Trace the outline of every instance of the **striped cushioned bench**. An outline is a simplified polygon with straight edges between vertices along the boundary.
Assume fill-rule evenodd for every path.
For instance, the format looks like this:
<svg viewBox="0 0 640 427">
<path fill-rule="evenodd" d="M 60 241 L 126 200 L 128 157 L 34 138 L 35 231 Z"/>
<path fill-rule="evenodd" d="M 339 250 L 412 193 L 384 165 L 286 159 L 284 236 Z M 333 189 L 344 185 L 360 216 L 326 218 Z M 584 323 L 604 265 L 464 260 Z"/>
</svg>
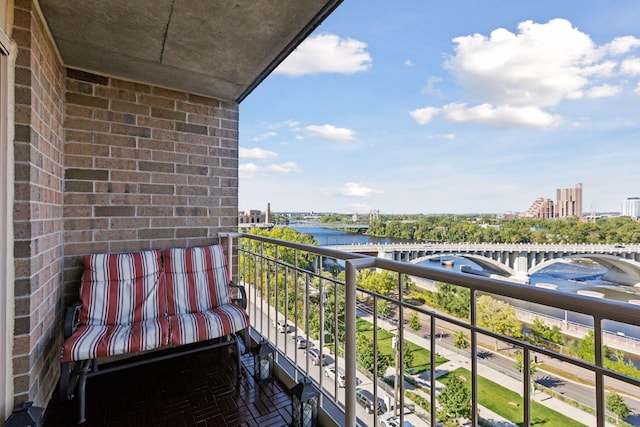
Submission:
<svg viewBox="0 0 640 427">
<path fill-rule="evenodd" d="M 156 349 L 169 345 L 169 323 L 166 316 L 165 277 L 162 270 L 161 251 L 153 250 L 127 254 L 104 254 L 88 255 L 84 257 L 85 270 L 83 274 L 80 291 L 80 307 L 77 330 L 65 340 L 62 357 L 63 362 L 91 359 Z"/>
<path fill-rule="evenodd" d="M 208 246 L 210 247 L 184 249 L 168 248 L 164 250 L 164 259 L 167 282 L 167 309 L 169 324 L 171 345 L 183 345 L 229 335 L 249 327 L 249 319 L 245 310 L 231 301 L 229 290 L 229 278 L 223 251 L 221 246 Z"/>
<path fill-rule="evenodd" d="M 230 283 L 227 262 L 221 245 L 196 248 L 171 248 L 120 254 L 97 254 L 84 256 L 84 268 L 80 290 L 80 303 L 68 310 L 65 326 L 65 341 L 62 348 L 61 365 L 60 397 L 70 401 L 74 396 L 74 390 L 78 388 L 78 422 L 84 422 L 86 381 L 88 377 L 172 356 L 228 344 L 236 344 L 237 370 L 240 375 L 240 345 L 235 333 L 242 332 L 246 340 L 248 336 L 249 318 L 246 312 L 246 298 L 243 287 Z M 155 352 L 152 358 L 131 358 L 98 370 L 97 359 L 156 350 L 173 348 L 183 346 L 180 352 Z M 241 298 L 231 298 L 233 286 L 241 291 Z"/>
</svg>

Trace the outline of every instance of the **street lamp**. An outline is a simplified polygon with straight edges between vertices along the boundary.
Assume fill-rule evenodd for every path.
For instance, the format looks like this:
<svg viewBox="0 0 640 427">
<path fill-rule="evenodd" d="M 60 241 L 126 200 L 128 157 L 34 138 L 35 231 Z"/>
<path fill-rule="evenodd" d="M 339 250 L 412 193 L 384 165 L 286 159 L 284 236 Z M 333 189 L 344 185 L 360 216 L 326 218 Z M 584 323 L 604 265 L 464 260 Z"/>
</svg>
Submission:
<svg viewBox="0 0 640 427">
<path fill-rule="evenodd" d="M 399 381 L 398 362 L 398 329 L 396 329 L 395 334 L 392 338 L 392 348 L 395 354 L 395 371 L 394 392 L 394 415 L 398 415 L 398 385 Z"/>
</svg>

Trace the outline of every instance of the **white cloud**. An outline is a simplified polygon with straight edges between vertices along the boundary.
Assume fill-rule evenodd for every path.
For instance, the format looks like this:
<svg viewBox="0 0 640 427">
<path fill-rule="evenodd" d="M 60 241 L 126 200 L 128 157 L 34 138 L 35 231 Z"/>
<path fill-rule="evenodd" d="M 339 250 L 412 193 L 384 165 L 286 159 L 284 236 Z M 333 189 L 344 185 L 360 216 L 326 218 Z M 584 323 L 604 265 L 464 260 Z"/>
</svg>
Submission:
<svg viewBox="0 0 640 427">
<path fill-rule="evenodd" d="M 427 136 L 427 139 L 431 140 L 432 139 L 437 139 L 454 140 L 455 138 L 455 134 L 451 133 L 449 134 L 441 134 L 431 135 Z"/>
<path fill-rule="evenodd" d="M 246 179 L 253 178 L 259 169 L 259 167 L 253 163 L 248 163 L 244 164 L 240 164 L 239 167 L 239 178 L 242 179 Z"/>
<path fill-rule="evenodd" d="M 409 59 L 407 59 L 406 61 L 405 59 L 404 65 L 408 67 L 412 67 L 416 65 Z"/>
<path fill-rule="evenodd" d="M 294 76 L 321 73 L 336 73 L 351 74 L 368 70 L 371 66 L 372 59 L 370 54 L 367 50 L 367 44 L 351 38 L 342 38 L 333 34 L 324 33 L 307 39 L 298 46 L 277 68 L 273 73 Z"/>
<path fill-rule="evenodd" d="M 364 198 L 369 197 L 377 191 L 370 188 L 364 186 L 358 183 L 348 182 L 343 185 L 338 191 L 339 195 L 343 196 L 352 197 L 362 197 Z"/>
<path fill-rule="evenodd" d="M 258 142 L 266 140 L 271 138 L 277 136 L 277 133 L 275 132 L 267 132 L 253 138 L 252 140 L 256 142 Z"/>
<path fill-rule="evenodd" d="M 515 107 L 507 105 L 497 106 L 493 106 L 489 104 L 483 104 L 472 107 L 468 107 L 464 104 L 454 104 L 447 104 L 443 109 L 448 120 L 454 122 L 470 122 L 486 124 L 491 126 L 500 127 L 525 126 L 538 127 L 548 127 L 560 124 L 561 118 L 550 114 L 539 108 L 531 106 Z"/>
<path fill-rule="evenodd" d="M 440 108 L 432 107 L 427 107 L 414 110 L 409 113 L 414 120 L 419 124 L 423 125 L 428 123 L 440 112 Z"/>
<path fill-rule="evenodd" d="M 427 81 L 427 84 L 422 88 L 421 93 L 427 94 L 431 95 L 442 96 L 442 92 L 437 87 L 437 86 L 442 80 L 443 79 L 435 76 L 430 76 Z"/>
<path fill-rule="evenodd" d="M 333 141 L 342 142 L 350 141 L 354 139 L 355 135 L 354 131 L 346 128 L 339 128 L 329 124 L 321 125 L 310 125 L 305 127 L 305 130 L 313 137 L 325 139 Z"/>
<path fill-rule="evenodd" d="M 287 162 L 279 164 L 273 164 L 265 168 L 269 172 L 282 174 L 286 174 L 294 172 L 300 172 L 301 170 L 297 164 L 293 162 Z"/>
<path fill-rule="evenodd" d="M 267 127 L 270 129 L 279 129 L 283 127 L 289 128 L 294 130 L 299 129 L 299 122 L 294 120 L 287 120 L 283 121 L 271 124 Z"/>
<path fill-rule="evenodd" d="M 447 66 L 456 76 L 464 87 L 477 97 L 494 104 L 506 104 L 518 106 L 552 106 L 582 90 L 588 82 L 582 72 L 583 68 L 594 64 L 594 60 L 597 56 L 596 47 L 589 36 L 575 29 L 568 20 L 554 19 L 545 24 L 538 24 L 531 21 L 522 22 L 518 26 L 518 34 L 514 34 L 503 28 L 496 29 L 488 37 L 478 34 L 452 39 L 456 45 L 456 54 L 448 61 Z"/>
<path fill-rule="evenodd" d="M 612 55 L 620 55 L 626 53 L 635 48 L 640 47 L 640 39 L 633 36 L 621 36 L 623 37 L 618 37 L 605 46 L 606 51 Z"/>
<path fill-rule="evenodd" d="M 603 85 L 591 88 L 587 93 L 588 98 L 599 98 L 610 97 L 614 96 L 618 94 L 622 91 L 622 86 L 612 86 L 608 84 L 603 84 Z"/>
<path fill-rule="evenodd" d="M 239 158 L 244 159 L 268 159 L 277 157 L 277 153 L 258 148 L 245 148 L 239 147 Z"/>
<path fill-rule="evenodd" d="M 640 75 L 640 58 L 636 57 L 631 57 L 621 62 L 620 69 L 621 73 L 628 75 Z"/>
<path fill-rule="evenodd" d="M 601 47 L 597 46 L 588 35 L 580 31 L 565 19 L 555 19 L 543 24 L 527 21 L 521 22 L 515 34 L 503 28 L 496 29 L 487 36 L 478 34 L 453 38 L 455 52 L 444 65 L 452 73 L 474 103 L 452 103 L 443 107 L 430 106 L 409 112 L 419 124 L 427 124 L 441 111 L 448 120 L 461 123 L 470 122 L 495 126 L 527 126 L 544 128 L 557 125 L 562 118 L 547 111 L 566 99 L 597 98 L 614 96 L 622 91 L 622 86 L 615 83 L 604 83 L 601 79 L 615 77 L 618 61 L 611 57 L 627 53 L 640 45 L 640 40 L 632 36 L 620 37 Z M 620 71 L 627 74 L 640 74 L 640 64 L 628 59 L 620 64 Z"/>
<path fill-rule="evenodd" d="M 633 91 L 634 91 L 635 94 L 640 95 L 640 81 L 636 86 Z"/>
</svg>

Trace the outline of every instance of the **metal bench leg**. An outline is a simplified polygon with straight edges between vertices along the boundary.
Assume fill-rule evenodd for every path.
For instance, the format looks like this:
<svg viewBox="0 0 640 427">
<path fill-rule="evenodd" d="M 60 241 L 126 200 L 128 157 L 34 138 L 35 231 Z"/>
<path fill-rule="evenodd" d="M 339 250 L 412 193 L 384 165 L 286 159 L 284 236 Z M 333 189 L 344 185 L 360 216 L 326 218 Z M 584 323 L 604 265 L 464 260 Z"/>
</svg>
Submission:
<svg viewBox="0 0 640 427">
<path fill-rule="evenodd" d="M 241 347 L 240 340 L 236 336 L 234 340 L 235 341 L 236 351 L 237 374 L 238 377 L 240 377 L 242 373 L 241 364 Z"/>
<path fill-rule="evenodd" d="M 66 401 L 72 398 L 70 387 L 71 382 L 72 369 L 71 362 L 65 362 L 61 364 L 61 369 L 59 389 L 59 397 L 61 401 Z"/>
<path fill-rule="evenodd" d="M 78 382 L 77 409 L 77 423 L 80 424 L 86 421 L 85 409 L 85 405 L 86 399 L 85 400 L 86 388 L 86 383 L 88 371 L 90 369 L 87 362 L 87 364 L 84 364 L 81 370 Z"/>
<path fill-rule="evenodd" d="M 251 348 L 251 341 L 249 328 L 247 326 L 242 332 L 244 343 L 245 354 L 249 353 Z"/>
</svg>

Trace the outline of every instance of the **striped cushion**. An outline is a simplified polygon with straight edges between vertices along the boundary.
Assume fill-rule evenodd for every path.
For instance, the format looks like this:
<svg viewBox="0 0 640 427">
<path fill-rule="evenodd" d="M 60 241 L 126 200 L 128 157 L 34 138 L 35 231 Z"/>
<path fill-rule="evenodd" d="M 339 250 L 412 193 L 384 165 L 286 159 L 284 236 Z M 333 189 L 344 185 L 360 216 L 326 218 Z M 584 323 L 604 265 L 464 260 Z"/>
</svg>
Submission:
<svg viewBox="0 0 640 427">
<path fill-rule="evenodd" d="M 188 344 L 221 337 L 241 330 L 249 326 L 249 318 L 245 310 L 233 303 L 229 303 L 203 312 L 195 313 L 185 313 L 169 317 L 171 336 L 171 346 Z"/>
<path fill-rule="evenodd" d="M 162 275 L 161 251 L 154 250 L 133 253 L 113 254 L 96 254 L 84 256 L 85 270 L 82 279 L 80 294 L 82 305 L 79 321 L 83 325 L 125 325 L 150 319 L 155 319 L 166 314 L 164 273 Z"/>
<path fill-rule="evenodd" d="M 64 343 L 62 355 L 62 362 L 90 359 L 156 349 L 168 345 L 168 319 L 163 316 L 157 319 L 136 322 L 130 325 L 82 325 Z"/>
<path fill-rule="evenodd" d="M 167 248 L 164 252 L 164 264 L 166 276 L 168 315 L 203 312 L 230 302 L 229 289 L 229 276 L 222 246 L 218 245 L 204 247 L 192 248 Z"/>
</svg>

